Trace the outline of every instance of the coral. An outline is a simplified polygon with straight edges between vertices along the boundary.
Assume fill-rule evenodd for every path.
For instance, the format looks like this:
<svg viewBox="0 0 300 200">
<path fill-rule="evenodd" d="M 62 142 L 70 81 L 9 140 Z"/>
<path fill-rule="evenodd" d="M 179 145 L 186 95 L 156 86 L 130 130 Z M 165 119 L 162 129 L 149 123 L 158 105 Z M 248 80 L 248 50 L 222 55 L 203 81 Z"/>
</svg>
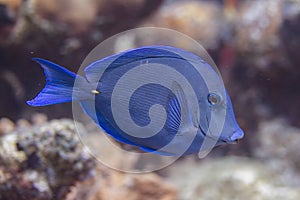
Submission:
<svg viewBox="0 0 300 200">
<path fill-rule="evenodd" d="M 105 34 L 113 29 L 120 30 L 130 27 L 130 23 L 135 21 L 137 22 L 157 8 L 162 2 L 162 0 L 157 0 L 149 2 L 144 0 L 131 0 L 126 2 L 117 0 L 108 1 L 102 0 L 65 0 L 63 1 L 57 0 L 50 1 L 44 0 L 15 1 L 0 1 L 0 5 L 4 5 L 6 10 L 13 10 L 15 14 L 13 18 L 14 23 L 14 27 L 9 30 L 11 34 L 6 36 L 10 40 L 6 41 L 4 37 L 0 42 L 6 44 L 26 42 L 27 39 L 33 35 L 37 36 L 35 39 L 39 46 L 42 41 L 38 38 L 48 36 L 60 36 L 63 34 L 70 36 L 79 36 L 83 35 L 87 36 L 96 35 L 95 33 L 100 32 Z M 121 24 L 119 18 L 123 20 Z M 0 36 L 1 34 L 1 26 L 0 28 Z M 105 26 L 105 30 L 101 29 Z"/>
<path fill-rule="evenodd" d="M 69 120 L 54 120 L 50 122 L 25 128 L 23 127 L 17 128 L 16 131 L 3 136 L 0 142 L 0 171 L 1 176 L 0 183 L 0 199 L 61 199 L 66 196 L 72 186 L 78 181 L 83 180 L 90 176 L 95 164 L 94 160 L 88 153 L 83 150 L 81 143 L 77 136 L 73 122 Z"/>
<path fill-rule="evenodd" d="M 16 14 L 18 13 L 21 6 L 22 1 L 20 0 L 0 0 L 0 30 L 2 30 L 0 34 L 0 38 L 3 37 L 7 37 L 8 32 L 9 33 L 11 25 L 16 21 L 18 15 Z"/>
<path fill-rule="evenodd" d="M 179 2 L 172 3 L 161 7 L 156 14 L 151 17 L 143 22 L 141 26 L 148 26 L 170 28 L 188 35 L 189 36 L 198 41 L 207 49 L 213 49 L 217 48 L 220 38 L 220 34 L 222 22 L 222 13 L 221 8 L 219 5 L 212 2 L 188 1 Z M 185 41 L 173 41 L 169 37 L 170 43 L 177 44 L 183 42 Z M 158 38 L 151 38 L 152 42 L 156 40 L 159 41 L 159 35 Z"/>
<path fill-rule="evenodd" d="M 10 119 L 6 118 L 1 118 L 0 121 L 0 136 L 4 135 L 11 132 L 15 129 L 15 125 Z"/>
<path fill-rule="evenodd" d="M 298 1 L 288 0 L 284 5 L 283 10 L 284 20 L 280 30 L 280 38 L 282 42 L 283 46 L 283 47 L 287 53 L 286 52 L 286 56 L 291 60 L 292 64 L 293 62 L 296 66 L 300 61 L 299 47 L 300 41 L 300 36 L 299 38 L 300 30 L 300 1 Z"/>
<path fill-rule="evenodd" d="M 265 1 L 247 1 L 241 5 L 237 14 L 236 19 L 236 27 L 235 25 L 236 33 L 236 37 L 237 47 L 238 51 L 247 51 L 256 53 L 261 54 L 266 53 L 279 46 L 278 32 L 282 22 L 282 14 L 281 10 L 283 1 L 281 0 L 277 1 L 267 0 Z"/>
<path fill-rule="evenodd" d="M 258 131 L 258 141 L 256 146 L 253 150 L 256 157 L 272 163 L 274 167 L 280 170 L 285 171 L 291 170 L 300 173 L 300 146 L 299 148 L 300 139 L 299 135 L 300 131 L 299 128 L 294 127 L 289 124 L 283 119 L 275 119 L 271 121 L 267 121 L 260 123 Z M 290 177 L 290 181 L 298 179 Z M 300 179 L 297 180 L 300 182 Z"/>
<path fill-rule="evenodd" d="M 96 178 L 77 185 L 68 196 L 67 200 L 75 200 L 79 199 L 94 200 L 120 200 L 125 198 L 132 200 L 177 200 L 177 190 L 174 186 L 167 182 L 162 180 L 162 178 L 157 175 L 152 173 L 146 174 L 126 174 L 122 173 L 112 170 L 98 168 L 96 171 Z"/>
<path fill-rule="evenodd" d="M 0 200 L 8 199 L 13 200 L 33 199 L 38 200 L 63 199 L 72 200 L 82 199 L 93 200 L 108 200 L 113 199 L 117 200 L 126 197 L 131 200 L 146 200 L 151 199 L 164 200 L 175 200 L 177 196 L 177 189 L 172 185 L 162 180 L 163 179 L 154 173 L 142 174 L 128 174 L 116 171 L 100 165 L 96 165 L 95 160 L 83 148 L 81 143 L 76 134 L 76 128 L 81 131 L 87 131 L 84 127 L 78 124 L 74 128 L 74 123 L 67 119 L 47 121 L 44 115 L 39 114 L 32 117 L 36 125 L 31 125 L 26 121 L 22 120 L 15 125 L 11 122 L 14 126 L 13 132 L 7 133 L 0 138 Z M 7 119 L 2 119 L 1 122 L 8 122 Z M 117 155 L 109 155 L 118 159 Z"/>
<path fill-rule="evenodd" d="M 289 184 L 281 179 L 281 177 L 273 170 L 263 163 L 256 161 L 252 159 L 235 157 L 228 157 L 215 160 L 206 160 L 205 162 L 196 164 L 192 162 L 179 163 L 172 166 L 171 171 L 167 179 L 173 183 L 179 188 L 179 199 L 184 200 L 207 200 L 211 199 L 234 200 L 238 200 L 242 199 L 253 200 L 257 199 L 264 200 L 279 200 L 283 199 L 290 200 L 295 200 L 300 198 L 299 185 L 295 185 Z"/>
<path fill-rule="evenodd" d="M 233 65 L 226 71 L 225 81 L 233 100 L 234 104 L 238 109 L 235 109 L 238 120 L 243 128 L 250 131 L 255 131 L 259 121 L 281 116 L 286 118 L 294 125 L 299 126 L 299 110 L 294 107 L 299 101 L 300 97 L 299 93 L 295 92 L 299 90 L 299 86 L 298 82 L 300 73 L 298 65 L 298 45 L 299 35 L 298 33 L 300 9 L 299 8 L 300 2 L 287 0 L 271 1 L 272 0 L 262 1 L 254 0 L 256 1 L 244 1 L 239 8 L 235 28 L 236 36 L 231 40 L 234 45 L 235 61 Z"/>
<path fill-rule="evenodd" d="M 42 57 L 56 62 L 63 66 L 69 67 L 73 71 L 77 71 L 84 58 L 95 46 L 108 37 L 128 29 L 135 27 L 138 23 L 149 15 L 160 6 L 163 0 L 130 0 L 126 1 L 114 0 L 66 0 L 62 1 L 58 0 L 49 1 L 45 0 L 29 0 L 25 1 L 11 0 L 2 0 L 0 3 L 0 15 L 2 14 L 1 5 L 4 5 L 3 12 L 15 13 L 9 23 L 1 24 L 1 15 L 0 18 L 0 65 L 3 66 L 0 70 L 0 91 L 2 99 L 0 108 L 1 110 L 1 117 L 8 117 L 16 120 L 21 117 L 26 118 L 31 114 L 29 110 L 24 102 L 34 96 L 35 91 L 31 89 L 43 83 L 44 79 L 42 72 L 30 59 L 34 57 Z M 58 117 L 72 117 L 68 106 L 55 106 L 50 109 L 45 108 L 43 111 L 48 111 Z M 17 78 L 15 84 L 11 84 L 10 78 L 9 74 Z M 12 2 L 19 2 L 16 7 Z M 50 113 L 50 118 L 53 118 Z"/>
</svg>

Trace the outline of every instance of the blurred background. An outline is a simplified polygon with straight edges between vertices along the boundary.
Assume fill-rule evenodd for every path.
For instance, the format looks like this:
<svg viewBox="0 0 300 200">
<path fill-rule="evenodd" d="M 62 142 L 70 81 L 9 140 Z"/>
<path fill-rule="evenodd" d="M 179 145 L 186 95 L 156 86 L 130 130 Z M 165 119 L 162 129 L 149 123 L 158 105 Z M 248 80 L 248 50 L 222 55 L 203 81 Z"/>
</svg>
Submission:
<svg viewBox="0 0 300 200">
<path fill-rule="evenodd" d="M 0 0 L 0 157 L 0 199 L 84 199 L 93 200 L 108 199 L 157 200 L 254 199 L 300 199 L 300 110 L 298 104 L 300 100 L 300 50 L 300 0 L 50 0 Z M 229 145 L 216 148 L 205 158 L 200 160 L 195 156 L 184 157 L 169 167 L 154 173 L 139 175 L 121 173 L 105 167 L 96 162 L 90 155 L 82 150 L 82 145 L 76 136 L 72 119 L 72 104 L 63 104 L 37 108 L 27 106 L 26 100 L 32 99 L 45 84 L 43 72 L 30 58 L 37 57 L 45 58 L 66 67 L 70 70 L 76 72 L 83 60 L 94 47 L 104 40 L 113 35 L 129 29 L 146 26 L 170 28 L 188 35 L 203 45 L 215 62 L 221 73 L 227 89 L 231 96 L 238 123 L 245 132 L 245 138 L 236 145 Z M 131 42 L 129 37 L 118 43 L 122 47 Z M 82 130 L 87 131 L 97 131 L 82 123 Z M 150 43 L 162 39 L 158 36 L 150 39 Z M 185 41 L 173 41 L 175 46 Z M 133 160 L 132 166 L 139 161 Z M 111 51 L 117 51 L 116 45 Z"/>
</svg>

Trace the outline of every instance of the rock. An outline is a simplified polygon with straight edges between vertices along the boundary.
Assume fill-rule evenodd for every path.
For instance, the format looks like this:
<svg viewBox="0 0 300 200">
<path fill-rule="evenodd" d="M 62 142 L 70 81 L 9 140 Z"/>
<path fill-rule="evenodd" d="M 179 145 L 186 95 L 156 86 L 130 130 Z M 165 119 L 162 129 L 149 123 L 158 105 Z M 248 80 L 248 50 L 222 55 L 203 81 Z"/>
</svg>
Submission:
<svg viewBox="0 0 300 200">
<path fill-rule="evenodd" d="M 280 41 L 278 37 L 278 32 L 280 28 L 282 21 L 282 8 L 283 0 L 274 1 L 270 0 L 261 1 L 257 0 L 252 1 L 246 1 L 242 3 L 238 11 L 235 29 L 237 33 L 236 37 L 237 47 L 238 51 L 243 51 L 261 54 L 266 53 L 271 51 L 275 48 L 279 46 Z"/>
<path fill-rule="evenodd" d="M 63 199 L 67 194 L 72 186 L 78 182 L 90 177 L 95 165 L 95 161 L 87 152 L 83 150 L 82 145 L 76 134 L 76 130 L 72 120 L 54 120 L 47 123 L 30 127 L 23 127 L 17 128 L 15 132 L 3 136 L 0 141 L 0 174 L 2 174 L 0 181 L 0 199 L 22 200 L 23 199 Z"/>
<path fill-rule="evenodd" d="M 1 143 L 0 154 L 1 158 L 0 161 L 1 167 L 8 166 L 9 166 L 10 169 L 8 170 L 17 170 L 23 162 L 27 159 L 26 156 L 25 152 L 20 151 L 19 152 L 17 148 L 18 136 L 15 134 L 8 134 L 1 138 L 1 140 L 0 145 Z M 5 171 L 1 173 L 4 173 L 5 175 Z"/>
<path fill-rule="evenodd" d="M 22 1 L 20 0 L 0 0 L 0 41 L 2 37 L 8 37 L 8 35 L 12 26 L 15 22 L 18 16 L 19 15 L 17 15 L 21 6 Z"/>
<path fill-rule="evenodd" d="M 220 36 L 222 21 L 222 11 L 220 6 L 212 2 L 194 1 L 178 1 L 174 3 L 167 4 L 159 9 L 157 13 L 152 16 L 142 23 L 141 27 L 145 26 L 170 28 L 185 34 L 200 42 L 206 49 L 216 49 L 220 40 Z M 176 40 L 177 38 L 171 39 L 173 38 L 165 38 L 169 40 L 171 46 L 173 42 L 175 46 L 180 45 L 177 43 L 185 42 Z M 151 44 L 155 43 L 156 40 L 158 43 L 161 36 L 157 36 L 157 38 L 148 38 L 151 40 Z"/>
<path fill-rule="evenodd" d="M 88 0 L 84 1 L 80 0 L 66 0 L 62 1 L 56 0 L 49 1 L 45 0 L 30 0 L 30 4 L 28 5 L 36 17 L 46 20 L 50 20 L 58 25 L 65 25 L 72 29 L 73 31 L 78 32 L 82 32 L 89 28 L 91 24 L 96 18 L 99 6 L 104 1 L 100 0 Z"/>
<path fill-rule="evenodd" d="M 177 200 L 177 189 L 171 184 L 165 181 L 160 177 L 154 173 L 140 174 L 134 174 L 119 172 L 115 170 L 107 168 L 100 164 L 96 165 L 95 160 L 83 147 L 81 142 L 76 134 L 77 128 L 81 131 L 87 131 L 81 124 L 77 123 L 75 128 L 73 121 L 65 119 L 60 120 L 44 121 L 35 125 L 28 124 L 17 126 L 13 132 L 8 133 L 0 138 L 0 200 L 25 200 L 29 199 L 42 200 L 58 199 L 77 200 L 81 199 L 94 200 L 115 200 L 127 198 L 131 200 L 149 200 L 153 199 L 162 200 Z M 118 156 L 110 154 L 111 157 Z"/>
<path fill-rule="evenodd" d="M 0 121 L 0 136 L 7 134 L 11 132 L 15 129 L 15 125 L 14 122 L 13 123 L 10 119 L 6 118 L 1 118 Z"/>
<path fill-rule="evenodd" d="M 290 62 L 294 64 L 297 70 L 298 64 L 300 61 L 300 55 L 299 51 L 300 45 L 300 36 L 299 38 L 300 30 L 300 1 L 298 0 L 286 0 L 284 5 L 283 7 L 283 11 L 284 19 L 279 32 L 283 47 L 286 52 L 285 56 L 289 57 Z"/>
<path fill-rule="evenodd" d="M 25 1 L 17 0 L 0 0 L 0 52 L 1 58 L 0 63 L 2 67 L 0 70 L 0 91 L 1 101 L 0 108 L 2 115 L 16 120 L 21 117 L 30 119 L 31 112 L 28 107 L 24 102 L 34 96 L 43 85 L 44 81 L 44 77 L 41 69 L 32 62 L 31 58 L 36 57 L 45 58 L 64 66 L 75 72 L 89 52 L 104 39 L 120 32 L 134 27 L 141 21 L 157 9 L 164 0 L 130 0 L 126 1 L 120 0 L 67 0 L 63 1 L 57 0 L 50 1 L 44 0 L 29 0 Z M 40 112 L 48 112 L 50 118 L 72 117 L 70 106 L 63 105 L 58 105 L 51 108 L 42 108 Z M 6 81 L 12 79 L 3 73 L 8 71 L 18 78 L 21 87 L 16 87 L 19 91 L 15 91 L 11 84 Z M 1 24 L 1 11 L 6 12 L 14 13 L 11 20 L 7 23 L 7 19 Z M 20 90 L 24 96 L 16 96 Z M 3 13 L 4 17 L 8 18 L 7 13 Z"/>
<path fill-rule="evenodd" d="M 44 114 L 41 113 L 37 113 L 33 115 L 32 118 L 32 123 L 35 125 L 40 125 L 46 122 L 47 122 L 47 116 Z"/>
<path fill-rule="evenodd" d="M 241 199 L 254 200 L 258 199 L 263 200 L 279 200 L 283 199 L 292 200 L 300 199 L 299 185 L 295 186 L 289 185 L 280 178 L 277 173 L 271 170 L 268 166 L 261 162 L 256 161 L 252 159 L 237 157 L 228 157 L 215 160 L 206 160 L 201 163 L 189 163 L 187 162 L 173 165 L 168 180 L 174 184 L 179 188 L 179 199 L 184 200 L 209 200 L 213 199 L 232 200 L 239 200 Z"/>
<path fill-rule="evenodd" d="M 17 127 L 20 128 L 29 128 L 31 125 L 29 121 L 24 119 L 19 119 L 16 123 Z"/>
<path fill-rule="evenodd" d="M 282 169 L 286 172 L 288 169 L 296 171 L 300 174 L 300 129 L 292 126 L 288 124 L 285 120 L 281 119 L 275 119 L 271 121 L 267 121 L 260 123 L 258 131 L 258 142 L 255 149 L 253 149 L 256 157 L 272 163 L 275 168 Z"/>
<path fill-rule="evenodd" d="M 262 1 L 257 0 L 253 1 L 243 1 L 239 9 L 235 27 L 236 37 L 232 40 L 234 45 L 235 53 L 235 61 L 233 66 L 227 70 L 225 82 L 228 82 L 227 87 L 235 105 L 239 109 L 235 109 L 237 115 L 240 119 L 241 126 L 245 129 L 254 132 L 259 122 L 267 119 L 279 117 L 286 117 L 294 125 L 300 127 L 300 111 L 294 107 L 300 99 L 299 93 L 292 91 L 298 91 L 300 71 L 298 65 L 299 53 L 298 49 L 299 27 L 299 1 L 285 0 L 272 1 L 270 0 Z M 283 97 L 288 97 L 288 100 Z"/>
<path fill-rule="evenodd" d="M 99 168 L 96 171 L 96 178 L 77 185 L 68 196 L 67 200 L 77 200 L 81 199 L 92 200 L 121 200 L 125 198 L 132 200 L 177 200 L 177 189 L 171 184 L 163 180 L 157 175 L 152 173 L 144 174 L 127 174 L 123 173 L 113 170 L 105 168 Z"/>
<path fill-rule="evenodd" d="M 63 1 L 55 0 L 51 1 L 43 0 L 36 0 L 20 1 L 14 0 L 13 2 L 5 1 L 0 5 L 4 5 L 6 9 L 14 10 L 16 13 L 14 19 L 14 27 L 8 31 L 12 34 L 6 36 L 10 39 L 6 42 L 4 37 L 0 42 L 7 44 L 24 42 L 27 37 L 37 34 L 37 37 L 46 36 L 54 36 L 58 37 L 65 33 L 69 36 L 79 36 L 83 35 L 87 36 L 91 36 L 90 33 L 95 33 L 100 30 L 94 30 L 100 28 L 102 33 L 110 32 L 112 29 L 120 31 L 134 22 L 138 22 L 143 18 L 147 16 L 161 4 L 163 0 L 156 0 L 149 2 L 145 0 L 130 0 L 125 2 L 118 0 L 107 1 L 103 0 L 67 0 Z M 35 38 L 36 42 L 43 42 L 36 38 Z"/>
</svg>

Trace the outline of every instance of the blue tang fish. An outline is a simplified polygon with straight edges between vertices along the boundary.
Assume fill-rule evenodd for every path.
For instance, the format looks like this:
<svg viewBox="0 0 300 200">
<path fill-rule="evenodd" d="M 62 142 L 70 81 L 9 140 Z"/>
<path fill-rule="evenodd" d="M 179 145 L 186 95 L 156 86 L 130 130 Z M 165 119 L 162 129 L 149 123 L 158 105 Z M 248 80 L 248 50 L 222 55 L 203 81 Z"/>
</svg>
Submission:
<svg viewBox="0 0 300 200">
<path fill-rule="evenodd" d="M 205 147 L 206 141 L 212 147 L 227 143 L 235 143 L 245 135 L 236 122 L 230 98 L 224 87 L 221 77 L 211 65 L 195 54 L 178 48 L 167 46 L 145 46 L 139 48 L 126 51 L 95 61 L 84 69 L 85 77 L 76 74 L 56 64 L 40 58 L 32 58 L 39 63 L 44 70 L 46 78 L 46 84 L 42 91 L 32 100 L 26 102 L 32 106 L 42 106 L 74 101 L 79 102 L 85 113 L 109 135 L 117 141 L 139 147 L 142 151 L 163 155 L 184 155 L 197 153 L 210 147 Z"/>
</svg>

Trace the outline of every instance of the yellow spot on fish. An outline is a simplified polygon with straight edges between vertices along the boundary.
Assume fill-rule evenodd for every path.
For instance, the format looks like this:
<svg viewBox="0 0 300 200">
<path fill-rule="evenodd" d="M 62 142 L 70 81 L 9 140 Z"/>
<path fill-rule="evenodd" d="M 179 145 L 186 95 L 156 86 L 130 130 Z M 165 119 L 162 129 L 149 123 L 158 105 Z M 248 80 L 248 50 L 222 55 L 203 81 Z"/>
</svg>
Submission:
<svg viewBox="0 0 300 200">
<path fill-rule="evenodd" d="M 92 90 L 91 93 L 93 94 L 97 94 L 95 95 L 100 94 L 100 92 L 96 90 Z"/>
</svg>

